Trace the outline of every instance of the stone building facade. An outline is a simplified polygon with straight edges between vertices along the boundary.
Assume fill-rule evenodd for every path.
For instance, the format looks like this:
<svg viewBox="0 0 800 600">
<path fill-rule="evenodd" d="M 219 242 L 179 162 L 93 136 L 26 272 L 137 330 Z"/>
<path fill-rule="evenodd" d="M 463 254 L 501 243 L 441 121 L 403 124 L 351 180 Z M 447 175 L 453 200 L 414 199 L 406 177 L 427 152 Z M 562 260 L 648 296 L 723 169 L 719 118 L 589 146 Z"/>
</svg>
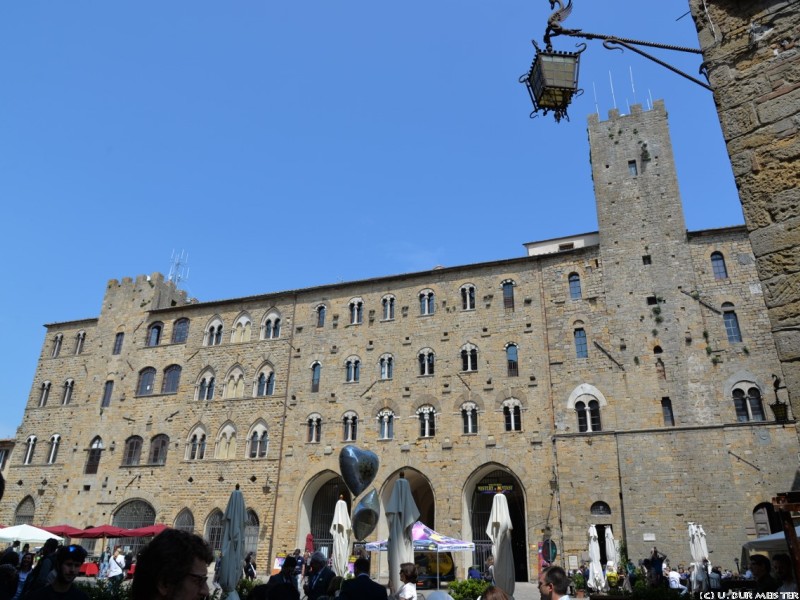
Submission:
<svg viewBox="0 0 800 600">
<path fill-rule="evenodd" d="M 248 546 L 258 552 L 262 566 L 277 552 L 304 546 L 308 532 L 325 548 L 335 500 L 343 496 L 352 509 L 355 503 L 338 475 L 338 452 L 349 442 L 377 453 L 382 464 L 373 486 L 385 502 L 401 470 L 406 473 L 424 522 L 445 533 L 477 542 L 476 556 L 456 557 L 461 575 L 488 552 L 485 530 L 493 492 L 499 485 L 507 492 L 514 528 L 515 568 L 520 581 L 536 575 L 539 542 L 550 534 L 564 559 L 585 557 L 588 524 L 611 529 L 637 559 L 654 545 L 679 560 L 688 560 L 687 521 L 702 523 L 716 557 L 736 557 L 745 539 L 773 528 L 766 505 L 774 493 L 792 488 L 799 448 L 794 428 L 773 420 L 773 375 L 783 377 L 746 231 L 742 226 L 686 233 L 663 101 L 651 110 L 588 120 L 599 231 L 526 244 L 526 257 L 214 302 L 193 302 L 159 274 L 108 282 L 98 318 L 49 325 L 11 466 L 0 522 L 142 525 L 156 521 L 199 531 L 218 546 L 221 513 L 235 484 L 240 485 L 248 505 Z M 383 518 L 370 539 L 387 536 Z"/>
<path fill-rule="evenodd" d="M 797 25 L 800 20 L 800 5 L 789 0 L 690 0 L 689 4 L 698 30 L 698 35 L 732 165 L 769 314 L 774 338 L 786 377 L 785 383 L 795 412 L 800 409 L 800 252 L 800 86 L 800 36 Z"/>
</svg>

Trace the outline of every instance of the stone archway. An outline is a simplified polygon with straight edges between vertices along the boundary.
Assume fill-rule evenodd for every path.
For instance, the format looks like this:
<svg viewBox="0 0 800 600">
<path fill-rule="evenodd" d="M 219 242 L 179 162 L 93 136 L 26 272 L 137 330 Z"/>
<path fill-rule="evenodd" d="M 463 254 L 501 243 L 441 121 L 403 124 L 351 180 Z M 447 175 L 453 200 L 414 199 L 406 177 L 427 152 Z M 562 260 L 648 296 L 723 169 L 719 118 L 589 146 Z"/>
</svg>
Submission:
<svg viewBox="0 0 800 600">
<path fill-rule="evenodd" d="M 330 530 L 336 503 L 341 496 L 347 504 L 349 513 L 352 513 L 351 495 L 341 476 L 333 471 L 326 471 L 319 474 L 309 482 L 303 494 L 300 509 L 297 545 L 301 550 L 305 548 L 305 541 L 308 533 L 312 533 L 315 548 L 330 557 L 332 553 L 332 538 Z"/>
</svg>

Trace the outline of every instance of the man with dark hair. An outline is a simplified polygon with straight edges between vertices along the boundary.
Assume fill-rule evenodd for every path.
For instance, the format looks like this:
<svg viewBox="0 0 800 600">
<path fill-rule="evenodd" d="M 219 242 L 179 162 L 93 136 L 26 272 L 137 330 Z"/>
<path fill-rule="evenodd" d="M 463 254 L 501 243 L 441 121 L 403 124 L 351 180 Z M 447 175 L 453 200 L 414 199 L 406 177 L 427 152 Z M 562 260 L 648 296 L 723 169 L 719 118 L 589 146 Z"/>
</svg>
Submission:
<svg viewBox="0 0 800 600">
<path fill-rule="evenodd" d="M 387 596 L 387 592 L 385 587 L 371 579 L 369 574 L 370 570 L 370 563 L 367 558 L 361 557 L 354 562 L 354 571 L 355 577 L 344 582 L 339 596 L 339 600 L 386 600 Z"/>
<path fill-rule="evenodd" d="M 309 600 L 316 600 L 322 596 L 327 595 L 327 591 L 331 581 L 335 575 L 333 571 L 327 565 L 328 561 L 326 556 L 321 552 L 317 551 L 312 554 L 310 561 L 311 573 L 309 574 L 308 581 L 304 588 L 306 594 Z"/>
<path fill-rule="evenodd" d="M 79 574 L 81 565 L 84 563 L 87 553 L 85 549 L 77 545 L 59 547 L 55 554 L 55 568 L 56 576 L 54 581 L 27 596 L 27 600 L 89 600 L 89 596 L 81 590 L 73 586 L 73 582 Z"/>
<path fill-rule="evenodd" d="M 780 586 L 776 589 L 781 598 L 797 598 L 798 587 L 793 574 L 790 555 L 783 553 L 773 555 L 772 559 L 773 569 L 777 576 Z"/>
<path fill-rule="evenodd" d="M 300 594 L 298 589 L 294 572 L 297 560 L 294 556 L 289 556 L 284 559 L 280 572 L 270 577 L 267 583 L 256 586 L 248 596 L 248 600 L 300 600 Z"/>
<path fill-rule="evenodd" d="M 44 544 L 40 551 L 41 557 L 34 568 L 28 576 L 23 587 L 22 598 L 27 598 L 28 595 L 48 585 L 51 581 L 51 574 L 54 570 L 56 566 L 56 552 L 58 548 L 58 541 L 54 538 L 49 538 Z"/>
<path fill-rule="evenodd" d="M 176 529 L 166 529 L 139 552 L 131 590 L 131 599 L 136 600 L 201 600 L 210 594 L 208 583 L 208 566 L 213 560 L 213 554 L 210 547 L 200 536 Z"/>
<path fill-rule="evenodd" d="M 771 577 L 770 572 L 771 566 L 770 561 L 766 556 L 760 555 L 754 555 L 750 557 L 750 569 L 755 580 L 755 587 L 753 588 L 756 593 L 776 592 L 779 586 L 776 580 Z"/>
<path fill-rule="evenodd" d="M 563 568 L 559 566 L 552 566 L 545 569 L 539 574 L 538 583 L 540 595 L 542 600 L 558 600 L 563 598 L 569 600 L 568 589 L 569 583 L 569 579 Z"/>
</svg>

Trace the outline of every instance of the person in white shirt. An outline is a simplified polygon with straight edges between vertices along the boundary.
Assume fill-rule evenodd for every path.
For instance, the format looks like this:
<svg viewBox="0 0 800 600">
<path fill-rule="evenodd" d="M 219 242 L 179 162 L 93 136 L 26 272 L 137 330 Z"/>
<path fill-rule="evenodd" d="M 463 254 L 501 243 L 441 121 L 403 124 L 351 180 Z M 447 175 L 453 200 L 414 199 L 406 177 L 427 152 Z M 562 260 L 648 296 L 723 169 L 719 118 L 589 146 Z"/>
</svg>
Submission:
<svg viewBox="0 0 800 600">
<path fill-rule="evenodd" d="M 109 561 L 108 571 L 107 573 L 109 581 L 115 594 L 117 594 L 124 577 L 123 570 L 125 566 L 125 556 L 121 553 L 121 549 L 118 545 L 114 550 L 113 555 Z"/>
<path fill-rule="evenodd" d="M 681 595 L 687 594 L 687 587 L 680 583 L 680 576 L 679 572 L 674 569 L 670 569 L 667 576 L 668 577 L 669 587 L 671 589 L 679 590 Z"/>
</svg>

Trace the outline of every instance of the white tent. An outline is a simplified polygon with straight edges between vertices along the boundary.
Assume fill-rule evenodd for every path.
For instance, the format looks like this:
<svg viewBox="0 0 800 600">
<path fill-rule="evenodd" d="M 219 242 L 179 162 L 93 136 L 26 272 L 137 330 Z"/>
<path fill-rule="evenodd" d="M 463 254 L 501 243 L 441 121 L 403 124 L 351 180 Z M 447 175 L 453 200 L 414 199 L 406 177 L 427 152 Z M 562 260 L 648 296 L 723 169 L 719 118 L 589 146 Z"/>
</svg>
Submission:
<svg viewBox="0 0 800 600">
<path fill-rule="evenodd" d="M 770 554 L 783 553 L 788 552 L 788 548 L 784 532 L 781 531 L 767 536 L 761 537 L 751 541 L 747 542 L 743 545 L 743 549 L 750 553 L 760 552 Z M 799 539 L 800 537 L 800 525 L 794 528 Z"/>
<path fill-rule="evenodd" d="M 37 545 L 42 545 L 47 539 L 54 538 L 60 542 L 64 539 L 49 532 L 27 524 L 23 524 L 0 529 L 0 542 L 12 542 L 18 539 L 22 544 L 27 543 Z"/>
</svg>

